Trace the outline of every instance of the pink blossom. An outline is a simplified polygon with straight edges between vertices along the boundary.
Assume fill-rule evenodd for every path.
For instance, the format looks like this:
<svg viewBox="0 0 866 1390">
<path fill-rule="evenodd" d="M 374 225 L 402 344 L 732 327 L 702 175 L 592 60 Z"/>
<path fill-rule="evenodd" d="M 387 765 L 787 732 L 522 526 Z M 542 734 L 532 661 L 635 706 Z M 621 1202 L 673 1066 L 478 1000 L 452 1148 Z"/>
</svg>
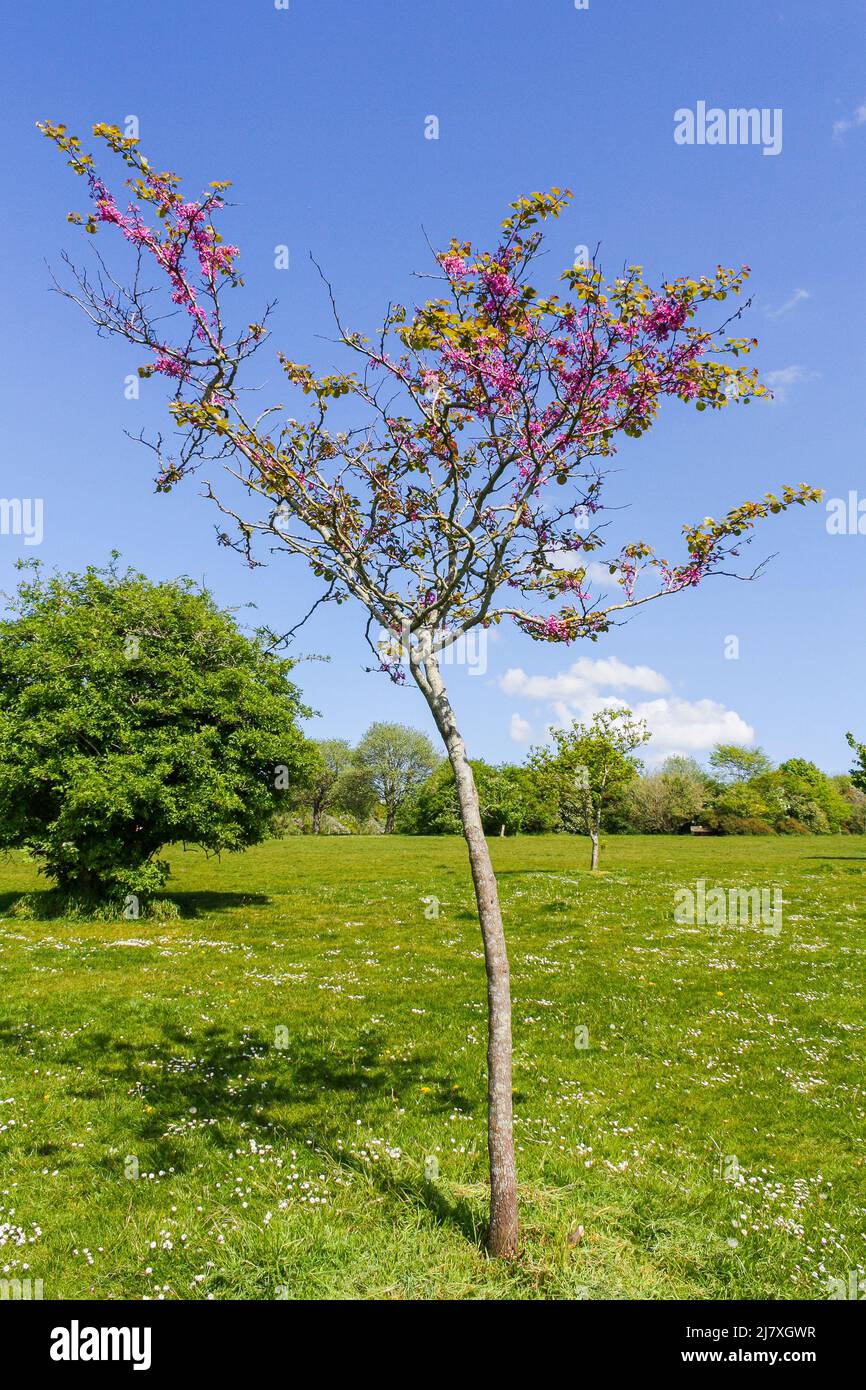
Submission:
<svg viewBox="0 0 866 1390">
<path fill-rule="evenodd" d="M 188 380 L 190 375 L 189 369 L 181 362 L 167 355 L 159 355 L 154 363 L 154 370 L 166 376 L 184 381 Z"/>
<path fill-rule="evenodd" d="M 681 327 L 685 320 L 687 311 L 685 303 L 667 298 L 654 297 L 654 307 L 647 320 L 647 331 L 658 340 L 662 340 Z"/>
</svg>

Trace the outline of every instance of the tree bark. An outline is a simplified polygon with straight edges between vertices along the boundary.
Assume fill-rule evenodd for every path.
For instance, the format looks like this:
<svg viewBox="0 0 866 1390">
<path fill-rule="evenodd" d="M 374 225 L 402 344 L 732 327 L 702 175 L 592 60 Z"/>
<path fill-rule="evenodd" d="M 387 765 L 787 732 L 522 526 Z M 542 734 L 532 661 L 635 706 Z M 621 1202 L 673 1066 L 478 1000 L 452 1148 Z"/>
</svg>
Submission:
<svg viewBox="0 0 866 1390">
<path fill-rule="evenodd" d="M 455 720 L 435 655 L 412 659 L 412 672 L 428 704 L 444 743 L 455 777 L 460 813 L 467 845 L 483 941 L 487 984 L 488 1018 L 488 1148 L 490 1172 L 490 1216 L 487 1245 L 492 1256 L 509 1257 L 516 1253 L 518 1230 L 516 1167 L 513 1136 L 511 1001 L 509 965 L 495 875 L 481 820 L 478 795 L 466 749 Z"/>
<path fill-rule="evenodd" d="M 590 827 L 590 835 L 592 844 L 591 857 L 591 870 L 594 871 L 598 868 L 599 852 L 599 828 L 597 824 Z"/>
</svg>

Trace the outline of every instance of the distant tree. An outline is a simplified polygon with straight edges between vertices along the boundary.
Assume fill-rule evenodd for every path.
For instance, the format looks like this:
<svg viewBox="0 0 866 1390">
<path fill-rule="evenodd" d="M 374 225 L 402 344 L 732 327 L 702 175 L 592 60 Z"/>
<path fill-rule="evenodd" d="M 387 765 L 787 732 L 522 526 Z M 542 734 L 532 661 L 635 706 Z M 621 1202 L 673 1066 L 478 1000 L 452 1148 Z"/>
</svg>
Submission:
<svg viewBox="0 0 866 1390">
<path fill-rule="evenodd" d="M 450 763 L 444 761 L 434 771 L 414 792 L 404 803 L 397 816 L 396 829 L 405 834 L 428 835 L 456 835 L 462 832 L 455 777 Z M 477 781 L 482 764 L 473 759 L 473 774 Z"/>
<path fill-rule="evenodd" d="M 834 782 L 813 763 L 801 758 L 792 758 L 773 769 L 754 764 L 759 768 L 750 778 L 740 775 L 746 765 L 736 759 L 725 760 L 722 769 L 729 779 L 715 782 L 708 810 L 702 818 L 709 828 L 725 833 L 765 833 L 769 829 L 785 833 L 809 832 L 818 834 L 838 831 L 846 826 L 852 814 L 851 802 Z M 734 749 L 735 754 L 749 754 L 752 750 Z"/>
<path fill-rule="evenodd" d="M 486 833 L 501 836 L 519 833 L 523 826 L 525 807 L 524 780 L 521 775 L 521 770 L 512 766 L 495 767 L 483 766 L 477 782 L 483 829 Z"/>
<path fill-rule="evenodd" d="M 517 828 L 523 833 L 550 833 L 556 829 L 558 821 L 558 803 L 555 795 L 531 766 L 504 765 L 498 769 L 500 778 L 515 784 L 519 798 L 519 824 Z"/>
<path fill-rule="evenodd" d="M 312 747 L 312 762 L 306 784 L 299 789 L 296 800 L 298 805 L 309 810 L 311 814 L 313 834 L 320 834 L 323 816 L 328 812 L 346 808 L 356 789 L 354 759 L 352 750 L 347 740 L 314 740 Z"/>
<path fill-rule="evenodd" d="M 367 775 L 385 812 L 385 833 L 393 832 L 397 813 L 407 798 L 430 774 L 440 761 L 429 738 L 422 732 L 408 726 L 396 723 L 375 722 L 371 725 L 357 747 L 354 757 L 356 763 Z"/>
<path fill-rule="evenodd" d="M 709 805 L 702 814 L 701 821 L 709 829 L 717 833 L 771 833 L 773 819 L 784 814 L 784 803 L 770 795 L 771 788 L 766 785 L 765 778 L 757 781 L 732 781 L 729 785 L 717 784 L 711 795 Z"/>
<path fill-rule="evenodd" d="M 341 814 L 347 814 L 355 820 L 362 829 L 365 822 L 373 820 L 379 824 L 381 820 L 381 807 L 375 787 L 367 771 L 355 763 L 353 754 L 353 765 L 341 776 L 335 800 L 335 808 Z"/>
<path fill-rule="evenodd" d="M 861 791 L 866 792 L 866 744 L 858 743 L 850 731 L 846 735 L 846 740 L 855 754 L 855 765 L 850 774 L 853 785 Z"/>
<path fill-rule="evenodd" d="M 164 884 L 169 866 L 157 857 L 163 845 L 184 841 L 214 852 L 240 850 L 265 838 L 308 766 L 308 752 L 296 720 L 306 712 L 288 676 L 292 664 L 269 653 L 260 639 L 242 635 L 231 616 L 187 580 L 155 584 L 134 570 L 119 571 L 115 557 L 107 568 L 47 576 L 36 561 L 7 602 L 7 616 L 0 623 L 0 846 L 28 848 L 65 895 L 85 903 L 114 902 L 145 897 Z"/>
<path fill-rule="evenodd" d="M 696 761 L 686 757 L 669 757 L 657 772 L 635 779 L 629 789 L 628 798 L 631 821 L 636 829 L 645 833 L 676 833 L 698 817 L 707 803 L 709 793 L 706 776 Z"/>
<path fill-rule="evenodd" d="M 752 749 L 733 744 L 717 744 L 710 755 L 709 761 L 718 781 L 724 785 L 728 785 L 747 781 L 770 770 L 772 765 L 770 760 L 760 748 Z"/>
<path fill-rule="evenodd" d="M 831 778 L 831 782 L 836 790 L 848 807 L 848 813 L 842 828 L 848 833 L 855 834 L 866 834 L 866 791 L 861 790 L 849 775 L 838 775 Z"/>
<path fill-rule="evenodd" d="M 826 833 L 839 831 L 847 820 L 850 812 L 848 804 L 828 776 L 812 762 L 801 758 L 784 761 L 768 781 L 775 785 L 786 816 L 804 825 L 815 833 Z M 756 785 L 760 787 L 764 779 L 758 778 Z"/>
<path fill-rule="evenodd" d="M 513 765 L 492 766 L 480 760 L 472 760 L 472 770 L 478 790 L 481 819 L 486 835 L 551 832 L 556 826 L 558 806 L 549 786 L 544 786 L 533 770 Z M 398 818 L 397 826 L 403 833 L 428 835 L 461 833 L 457 788 L 453 770 L 448 763 L 441 764 L 407 802 Z"/>
<path fill-rule="evenodd" d="M 477 779 L 483 827 L 486 833 L 492 835 L 548 832 L 556 829 L 558 808 L 555 796 L 531 768 L 508 764 L 493 766 L 479 764 Z"/>
<path fill-rule="evenodd" d="M 626 709 L 605 709 L 596 714 L 589 727 L 574 721 L 570 730 L 553 730 L 553 747 L 536 748 L 531 755 L 531 764 L 539 776 L 555 789 L 558 800 L 560 827 L 568 832 L 588 834 L 591 840 L 591 869 L 598 867 L 600 830 L 605 811 L 622 798 L 624 792 L 637 775 L 639 764 L 631 755 L 650 738 L 645 726 Z"/>
</svg>

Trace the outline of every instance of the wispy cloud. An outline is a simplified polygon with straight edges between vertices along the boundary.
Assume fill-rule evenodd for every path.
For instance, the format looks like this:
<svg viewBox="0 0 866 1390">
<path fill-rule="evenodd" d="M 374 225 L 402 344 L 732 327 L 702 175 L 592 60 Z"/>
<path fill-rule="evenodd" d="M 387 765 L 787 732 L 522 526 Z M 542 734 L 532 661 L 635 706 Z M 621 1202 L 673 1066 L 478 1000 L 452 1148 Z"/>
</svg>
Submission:
<svg viewBox="0 0 866 1390">
<path fill-rule="evenodd" d="M 776 319 L 788 313 L 796 307 L 802 301 L 810 299 L 810 294 L 805 288 L 798 288 L 790 298 L 775 310 L 766 310 L 768 318 Z"/>
<path fill-rule="evenodd" d="M 795 363 L 784 368 L 774 370 L 764 373 L 763 380 L 768 387 L 773 391 L 774 400 L 778 403 L 784 403 L 788 397 L 788 389 L 795 385 L 814 380 L 818 374 Z"/>
<path fill-rule="evenodd" d="M 839 139 L 850 130 L 857 128 L 866 124 L 866 102 L 857 107 L 851 116 L 834 121 L 833 134 L 835 138 Z"/>
<path fill-rule="evenodd" d="M 513 741 L 519 743 L 528 743 L 532 735 L 532 727 L 530 723 L 517 712 L 512 714 L 510 724 L 510 736 Z"/>
</svg>

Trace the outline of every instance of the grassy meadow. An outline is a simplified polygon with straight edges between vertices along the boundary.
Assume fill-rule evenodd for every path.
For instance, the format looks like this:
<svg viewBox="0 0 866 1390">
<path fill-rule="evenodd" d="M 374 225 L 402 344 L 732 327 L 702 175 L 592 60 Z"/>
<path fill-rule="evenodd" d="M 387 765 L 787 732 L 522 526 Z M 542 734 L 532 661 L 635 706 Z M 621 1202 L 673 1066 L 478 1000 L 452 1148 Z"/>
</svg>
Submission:
<svg viewBox="0 0 866 1390">
<path fill-rule="evenodd" d="M 30 920 L 14 914 L 16 899 L 40 887 L 34 867 L 17 854 L 0 861 L 0 1277 L 42 1279 L 45 1299 L 508 1298 L 670 1299 L 827 1298 L 828 1279 L 866 1276 L 864 1008 L 866 845 L 861 838 L 608 838 L 598 875 L 587 873 L 588 842 L 555 836 L 492 842 L 510 943 L 514 1002 L 516 1131 L 522 1210 L 521 1258 L 504 1265 L 482 1253 L 486 1202 L 484 969 L 464 846 L 460 839 L 304 838 L 275 841 L 222 861 L 174 850 L 169 895 L 181 908 L 177 920 L 94 923 Z M 684 926 L 674 920 L 674 892 L 702 878 L 710 885 L 782 889 L 783 928 Z"/>
</svg>

